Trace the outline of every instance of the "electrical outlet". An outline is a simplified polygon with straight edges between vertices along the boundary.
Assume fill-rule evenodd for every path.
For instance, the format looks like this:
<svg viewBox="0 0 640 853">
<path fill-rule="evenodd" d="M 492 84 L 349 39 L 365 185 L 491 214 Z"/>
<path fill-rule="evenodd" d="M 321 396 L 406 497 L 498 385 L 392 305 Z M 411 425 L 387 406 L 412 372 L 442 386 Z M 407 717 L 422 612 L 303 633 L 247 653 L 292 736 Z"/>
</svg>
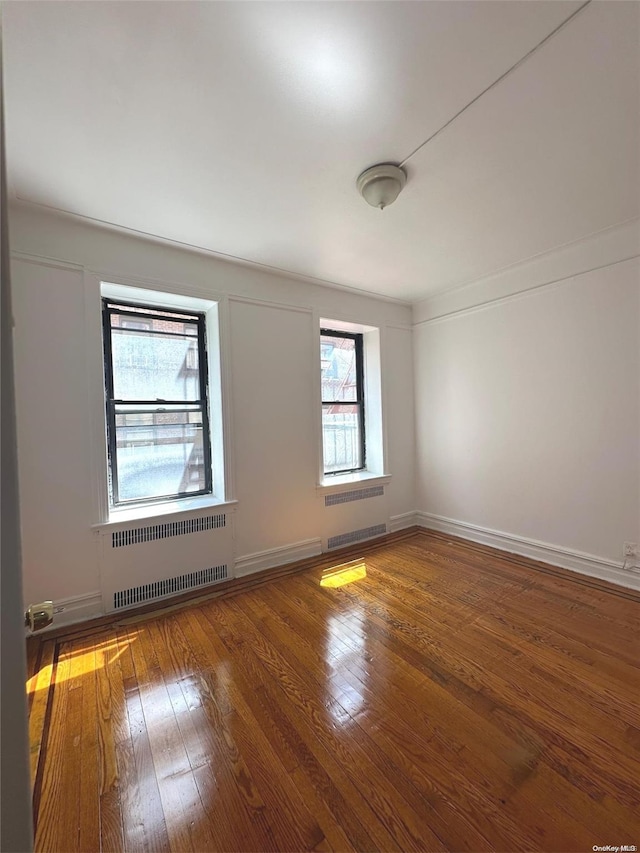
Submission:
<svg viewBox="0 0 640 853">
<path fill-rule="evenodd" d="M 623 542 L 623 555 L 625 558 L 634 557 L 638 557 L 638 544 L 634 542 Z"/>
</svg>

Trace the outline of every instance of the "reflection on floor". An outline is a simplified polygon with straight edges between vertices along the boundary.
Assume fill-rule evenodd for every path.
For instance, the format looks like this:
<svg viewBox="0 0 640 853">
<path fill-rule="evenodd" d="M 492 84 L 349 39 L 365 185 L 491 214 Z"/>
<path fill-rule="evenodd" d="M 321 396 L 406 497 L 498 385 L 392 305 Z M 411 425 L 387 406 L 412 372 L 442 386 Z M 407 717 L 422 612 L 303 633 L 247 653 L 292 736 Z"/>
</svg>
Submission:
<svg viewBox="0 0 640 853">
<path fill-rule="evenodd" d="M 252 589 L 151 617 L 133 618 L 30 643 L 28 684 L 37 850 L 255 851 L 314 850 L 591 850 L 595 844 L 638 844 L 640 729 L 637 698 L 640 603 L 636 594 L 442 535 L 416 531 L 400 539 L 361 549 L 361 556 L 335 566 L 335 559 Z"/>
</svg>

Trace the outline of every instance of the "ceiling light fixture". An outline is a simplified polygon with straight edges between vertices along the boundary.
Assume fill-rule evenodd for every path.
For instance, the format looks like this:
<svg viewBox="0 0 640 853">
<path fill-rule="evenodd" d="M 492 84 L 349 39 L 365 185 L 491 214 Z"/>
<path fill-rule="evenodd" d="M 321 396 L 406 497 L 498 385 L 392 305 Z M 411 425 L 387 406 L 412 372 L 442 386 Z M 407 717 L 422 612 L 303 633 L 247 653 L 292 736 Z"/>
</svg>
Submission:
<svg viewBox="0 0 640 853">
<path fill-rule="evenodd" d="M 394 202 L 406 183 L 407 177 L 402 168 L 392 164 L 386 163 L 373 166 L 361 173 L 357 180 L 357 187 L 359 192 L 369 205 L 382 209 Z"/>
</svg>

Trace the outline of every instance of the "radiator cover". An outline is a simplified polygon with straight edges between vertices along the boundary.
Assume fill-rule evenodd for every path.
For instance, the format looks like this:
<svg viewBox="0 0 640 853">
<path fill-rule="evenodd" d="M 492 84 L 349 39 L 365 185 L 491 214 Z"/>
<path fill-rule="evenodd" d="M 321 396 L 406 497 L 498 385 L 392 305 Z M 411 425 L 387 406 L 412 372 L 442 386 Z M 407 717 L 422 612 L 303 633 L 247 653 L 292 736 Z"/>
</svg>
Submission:
<svg viewBox="0 0 640 853">
<path fill-rule="evenodd" d="M 232 525 L 233 514 L 227 511 L 223 513 L 209 513 L 183 519 L 148 524 L 138 521 L 117 529 L 102 528 L 100 535 L 100 560 L 102 600 L 105 612 L 119 611 L 145 603 L 168 598 L 190 589 L 201 588 L 234 577 L 234 545 Z"/>
<path fill-rule="evenodd" d="M 152 583 L 123 590 L 114 593 L 113 609 L 117 610 L 156 600 L 162 599 L 192 589 L 198 589 L 213 583 L 228 579 L 228 564 L 217 566 L 192 572 L 179 576 L 156 581 Z"/>
</svg>

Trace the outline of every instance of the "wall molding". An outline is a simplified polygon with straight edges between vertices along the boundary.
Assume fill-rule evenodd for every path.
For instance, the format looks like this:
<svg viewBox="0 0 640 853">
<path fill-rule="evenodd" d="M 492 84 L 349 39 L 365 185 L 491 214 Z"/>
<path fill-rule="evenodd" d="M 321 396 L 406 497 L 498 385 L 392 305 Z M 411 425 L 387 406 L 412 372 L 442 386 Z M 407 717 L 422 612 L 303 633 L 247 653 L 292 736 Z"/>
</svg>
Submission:
<svg viewBox="0 0 640 853">
<path fill-rule="evenodd" d="M 235 565 L 235 577 L 238 578 L 268 569 L 278 567 L 285 564 L 317 556 L 322 553 L 322 541 L 319 537 L 284 546 L 253 553 L 236 558 Z"/>
<path fill-rule="evenodd" d="M 515 535 L 425 512 L 416 512 L 417 524 L 422 527 L 455 536 L 505 551 L 523 556 L 632 589 L 640 590 L 640 575 L 622 570 L 620 563 L 596 556 L 555 545 Z"/>
<path fill-rule="evenodd" d="M 516 298 L 520 298 L 544 288 L 561 285 L 577 277 L 640 257 L 640 219 L 636 218 L 519 262 L 496 272 L 456 287 L 438 292 L 413 304 L 413 323 L 415 327 L 458 316 Z"/>
<path fill-rule="evenodd" d="M 19 261 L 36 265 L 77 272 L 83 272 L 84 268 L 82 265 L 53 258 L 31 254 L 26 252 L 12 250 L 11 253 L 11 259 L 14 261 Z"/>
<path fill-rule="evenodd" d="M 635 254 L 585 270 L 574 272 L 557 279 L 532 286 L 517 292 L 487 300 L 477 304 L 451 311 L 447 313 L 415 323 L 414 328 L 427 326 L 475 313 L 509 302 L 532 296 L 544 290 L 557 288 L 581 276 L 608 268 L 640 258 L 640 254 Z"/>
<path fill-rule="evenodd" d="M 413 332 L 413 325 L 408 324 L 392 323 L 385 323 L 384 328 L 390 329 L 407 332 Z"/>
<path fill-rule="evenodd" d="M 237 294 L 229 294 L 228 297 L 229 302 L 234 302 L 279 310 L 283 310 L 296 313 L 307 314 L 312 314 L 314 309 L 310 306 L 296 305 L 290 305 L 283 303 L 264 299 L 260 299 Z"/>
<path fill-rule="evenodd" d="M 423 526 L 419 520 L 419 513 L 412 511 L 389 517 L 388 532 L 393 533 L 408 528 L 416 526 Z"/>
<path fill-rule="evenodd" d="M 257 261 L 171 238 L 86 215 L 70 210 L 16 195 L 11 201 L 11 207 L 36 210 L 47 213 L 60 219 L 66 219 L 89 225 L 129 237 L 211 258 L 221 262 L 288 280 L 302 281 L 310 285 L 341 291 L 350 295 L 364 297 L 405 307 L 411 305 L 410 301 L 339 283 Z"/>
</svg>

